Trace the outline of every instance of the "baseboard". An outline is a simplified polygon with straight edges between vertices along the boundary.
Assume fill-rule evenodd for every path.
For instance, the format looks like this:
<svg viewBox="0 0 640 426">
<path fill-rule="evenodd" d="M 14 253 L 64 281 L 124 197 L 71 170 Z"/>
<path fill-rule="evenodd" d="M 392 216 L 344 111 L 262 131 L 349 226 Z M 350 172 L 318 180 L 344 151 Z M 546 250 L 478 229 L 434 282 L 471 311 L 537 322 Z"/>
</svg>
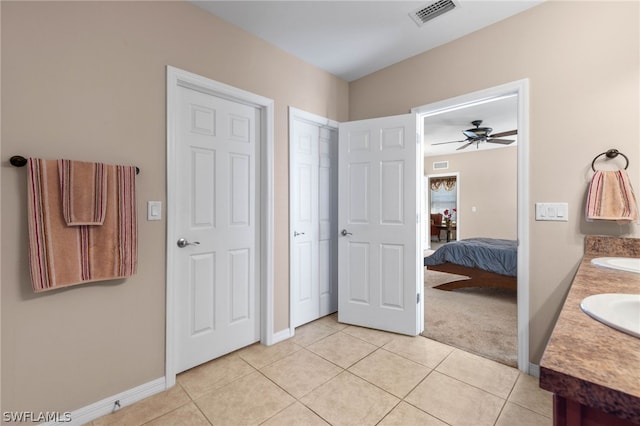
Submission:
<svg viewBox="0 0 640 426">
<path fill-rule="evenodd" d="M 125 391 L 71 412 L 70 421 L 66 422 L 52 422 L 42 423 L 43 426 L 54 426 L 62 425 L 81 426 L 105 415 L 112 413 L 114 410 L 115 401 L 119 401 L 121 409 L 138 401 L 166 390 L 165 378 L 162 377 L 155 380 Z"/>
<path fill-rule="evenodd" d="M 529 375 L 538 378 L 540 377 L 540 366 L 537 364 L 530 363 L 529 366 Z"/>
<path fill-rule="evenodd" d="M 271 335 L 270 344 L 275 344 L 288 339 L 294 336 L 294 329 L 292 328 L 287 328 Z"/>
</svg>

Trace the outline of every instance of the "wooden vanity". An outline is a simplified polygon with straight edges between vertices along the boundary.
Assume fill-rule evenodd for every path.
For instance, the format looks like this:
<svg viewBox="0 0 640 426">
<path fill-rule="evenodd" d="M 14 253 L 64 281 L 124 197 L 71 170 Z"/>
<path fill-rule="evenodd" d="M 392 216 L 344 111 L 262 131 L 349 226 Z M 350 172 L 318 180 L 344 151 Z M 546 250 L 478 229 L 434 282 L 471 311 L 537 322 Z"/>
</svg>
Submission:
<svg viewBox="0 0 640 426">
<path fill-rule="evenodd" d="M 611 426 L 640 424 L 640 339 L 606 326 L 582 312 L 580 302 L 587 296 L 604 293 L 640 294 L 640 274 L 599 268 L 591 264 L 591 258 L 614 256 L 629 257 L 640 257 L 640 239 L 592 236 L 587 236 L 585 240 L 585 253 L 544 353 L 540 365 L 540 387 L 554 393 L 553 426 L 568 425 Z"/>
</svg>

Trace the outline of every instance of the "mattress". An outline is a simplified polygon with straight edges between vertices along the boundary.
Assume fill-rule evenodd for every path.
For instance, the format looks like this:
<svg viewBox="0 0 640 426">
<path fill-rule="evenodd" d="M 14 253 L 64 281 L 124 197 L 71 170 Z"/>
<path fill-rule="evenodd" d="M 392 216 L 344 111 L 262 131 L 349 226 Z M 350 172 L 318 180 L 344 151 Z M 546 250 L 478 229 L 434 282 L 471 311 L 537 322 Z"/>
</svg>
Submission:
<svg viewBox="0 0 640 426">
<path fill-rule="evenodd" d="M 442 264 L 448 262 L 472 268 L 476 268 L 495 273 L 508 276 L 517 276 L 517 241 L 513 240 L 485 238 L 472 238 L 448 243 L 442 246 L 432 254 L 424 258 L 424 266 L 429 266 Z"/>
</svg>

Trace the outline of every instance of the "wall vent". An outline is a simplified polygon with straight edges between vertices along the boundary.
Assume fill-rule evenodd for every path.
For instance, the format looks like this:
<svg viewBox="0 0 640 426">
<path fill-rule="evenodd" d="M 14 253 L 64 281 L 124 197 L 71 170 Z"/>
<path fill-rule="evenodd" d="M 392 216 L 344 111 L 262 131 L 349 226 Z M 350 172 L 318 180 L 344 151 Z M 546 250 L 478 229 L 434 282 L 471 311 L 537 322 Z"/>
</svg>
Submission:
<svg viewBox="0 0 640 426">
<path fill-rule="evenodd" d="M 439 0 L 429 4 L 413 11 L 409 15 L 419 27 L 430 20 L 435 18 L 457 7 L 456 3 L 452 0 Z"/>
<path fill-rule="evenodd" d="M 440 161 L 438 162 L 434 162 L 433 165 L 433 170 L 441 170 L 448 169 L 449 167 L 449 162 L 447 161 Z"/>
</svg>

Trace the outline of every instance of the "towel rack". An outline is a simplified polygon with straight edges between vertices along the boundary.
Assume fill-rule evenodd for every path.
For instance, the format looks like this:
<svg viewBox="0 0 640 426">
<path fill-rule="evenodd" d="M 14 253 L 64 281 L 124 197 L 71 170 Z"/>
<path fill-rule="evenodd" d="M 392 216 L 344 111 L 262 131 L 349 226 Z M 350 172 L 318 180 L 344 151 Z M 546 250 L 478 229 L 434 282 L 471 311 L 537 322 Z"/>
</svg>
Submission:
<svg viewBox="0 0 640 426">
<path fill-rule="evenodd" d="M 25 157 L 16 155 L 17 156 L 12 156 L 9 161 L 11 165 L 15 166 L 16 167 L 22 167 L 26 165 L 27 164 L 27 160 Z M 136 168 L 136 174 L 140 174 L 140 169 L 136 165 L 135 170 Z"/>
<path fill-rule="evenodd" d="M 595 172 L 595 163 L 598 158 L 604 155 L 608 158 L 612 159 L 620 155 L 626 160 L 626 164 L 624 168 L 625 170 L 628 168 L 629 162 L 628 157 L 624 154 L 616 149 L 609 149 L 607 151 L 597 155 L 593 160 L 591 166 L 593 171 Z"/>
</svg>

